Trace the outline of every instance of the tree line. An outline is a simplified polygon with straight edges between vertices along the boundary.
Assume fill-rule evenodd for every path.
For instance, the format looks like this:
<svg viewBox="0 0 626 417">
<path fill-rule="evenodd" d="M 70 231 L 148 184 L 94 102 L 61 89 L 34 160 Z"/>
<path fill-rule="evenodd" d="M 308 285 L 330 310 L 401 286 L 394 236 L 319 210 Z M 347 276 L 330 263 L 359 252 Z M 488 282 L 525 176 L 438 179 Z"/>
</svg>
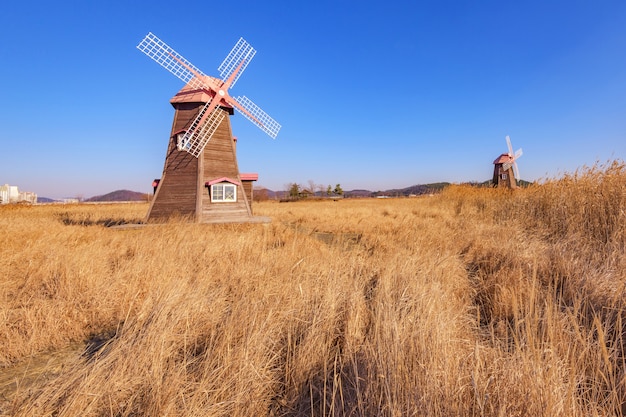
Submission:
<svg viewBox="0 0 626 417">
<path fill-rule="evenodd" d="M 295 199 L 305 197 L 309 195 L 326 197 L 337 196 L 343 196 L 343 190 L 338 182 L 333 189 L 332 185 L 316 184 L 313 180 L 308 180 L 308 188 L 295 182 L 286 184 L 285 189 L 290 198 Z"/>
</svg>

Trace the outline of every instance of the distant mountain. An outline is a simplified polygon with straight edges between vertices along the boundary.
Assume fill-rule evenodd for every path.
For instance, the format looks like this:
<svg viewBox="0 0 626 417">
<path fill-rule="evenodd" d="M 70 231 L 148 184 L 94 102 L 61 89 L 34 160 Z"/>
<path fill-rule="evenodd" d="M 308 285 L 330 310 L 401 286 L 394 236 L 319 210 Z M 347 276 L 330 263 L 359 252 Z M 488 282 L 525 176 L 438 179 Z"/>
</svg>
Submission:
<svg viewBox="0 0 626 417">
<path fill-rule="evenodd" d="M 37 197 L 37 202 L 40 203 L 49 203 L 56 202 L 57 200 L 45 197 Z"/>
<path fill-rule="evenodd" d="M 415 185 L 411 186 L 400 189 L 393 189 L 378 193 L 378 195 L 399 196 L 421 195 L 426 194 L 431 194 L 442 191 L 446 187 L 450 185 L 450 183 L 444 182 L 442 183 L 423 184 Z"/>
<path fill-rule="evenodd" d="M 345 197 L 365 197 L 394 196 L 405 196 L 416 195 L 431 194 L 439 192 L 449 185 L 451 184 L 443 181 L 442 183 L 438 183 L 415 185 L 399 189 L 390 189 L 383 191 L 372 192 L 367 190 L 354 190 L 345 192 Z"/>
<path fill-rule="evenodd" d="M 431 194 L 439 192 L 451 184 L 446 182 L 442 182 L 440 183 L 435 183 L 419 185 L 415 185 L 400 189 L 391 189 L 383 191 L 372 191 L 364 189 L 357 189 L 344 192 L 344 198 L 362 198 L 384 196 L 405 196 Z M 288 197 L 288 191 L 273 191 L 263 187 L 255 187 L 255 198 L 263 196 L 263 198 L 259 198 L 259 200 L 268 199 L 282 199 Z M 316 196 L 324 197 L 327 195 L 323 192 L 316 192 Z"/>
<path fill-rule="evenodd" d="M 372 192 L 372 191 L 361 189 L 354 189 L 356 190 L 346 191 L 344 194 L 348 197 L 371 197 L 373 193 Z"/>
<path fill-rule="evenodd" d="M 283 198 L 288 195 L 288 191 L 275 191 L 268 189 L 264 187 L 256 187 L 255 185 L 254 190 L 255 199 L 257 198 L 260 200 L 270 199 L 274 200 L 275 199 L 277 200 Z"/>
<path fill-rule="evenodd" d="M 147 201 L 147 194 L 143 193 L 126 190 L 118 190 L 104 195 L 94 196 L 83 201 L 88 202 L 109 202 L 132 201 Z"/>
</svg>

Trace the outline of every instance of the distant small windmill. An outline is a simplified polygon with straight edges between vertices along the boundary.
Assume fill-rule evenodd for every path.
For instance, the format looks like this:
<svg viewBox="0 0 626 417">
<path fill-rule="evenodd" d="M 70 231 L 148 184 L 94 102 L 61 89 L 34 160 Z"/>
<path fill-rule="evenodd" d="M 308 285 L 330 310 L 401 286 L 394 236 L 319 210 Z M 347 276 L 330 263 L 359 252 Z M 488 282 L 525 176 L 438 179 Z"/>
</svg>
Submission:
<svg viewBox="0 0 626 417">
<path fill-rule="evenodd" d="M 523 153 L 521 148 L 517 150 L 514 155 L 510 139 L 510 138 L 507 134 L 506 139 L 508 149 L 508 153 L 503 153 L 493 162 L 494 166 L 494 171 L 492 183 L 494 187 L 507 187 L 513 189 L 517 188 L 517 179 L 520 179 L 518 166 L 517 165 L 517 160 L 521 157 Z"/>
<path fill-rule="evenodd" d="M 186 216 L 197 222 L 239 222 L 254 221 L 251 208 L 252 192 L 252 182 L 258 178 L 258 174 L 240 174 L 236 157 L 236 140 L 233 136 L 228 115 L 233 115 L 236 109 L 271 137 L 276 138 L 281 126 L 245 96 L 231 97 L 228 93 L 257 52 L 242 37 L 218 68 L 221 79 L 206 75 L 150 32 L 136 47 L 186 84 L 170 101 L 175 111 L 162 177 L 156 182 L 156 190 L 147 215 L 147 221 L 165 220 L 175 214 Z"/>
</svg>

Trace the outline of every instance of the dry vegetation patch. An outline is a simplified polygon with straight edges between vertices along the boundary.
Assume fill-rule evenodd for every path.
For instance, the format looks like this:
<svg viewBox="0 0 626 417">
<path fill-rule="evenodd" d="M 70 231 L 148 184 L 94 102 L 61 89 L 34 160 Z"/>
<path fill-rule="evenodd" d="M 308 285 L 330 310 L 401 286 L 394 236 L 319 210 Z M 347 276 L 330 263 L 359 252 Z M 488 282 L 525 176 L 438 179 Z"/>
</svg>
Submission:
<svg viewBox="0 0 626 417">
<path fill-rule="evenodd" d="M 178 221 L 131 230 L 114 230 L 110 225 L 139 221 L 147 209 L 146 204 L 9 207 L 0 208 L 0 268 L 3 272 L 0 305 L 0 415 L 38 416 L 237 415 L 309 416 L 313 415 L 554 416 L 622 415 L 624 399 L 623 309 L 626 178 L 623 164 L 616 162 L 515 192 L 455 186 L 436 197 L 379 200 L 367 199 L 281 204 L 269 201 L 255 204 L 255 213 L 273 218 L 272 224 L 200 225 Z"/>
</svg>

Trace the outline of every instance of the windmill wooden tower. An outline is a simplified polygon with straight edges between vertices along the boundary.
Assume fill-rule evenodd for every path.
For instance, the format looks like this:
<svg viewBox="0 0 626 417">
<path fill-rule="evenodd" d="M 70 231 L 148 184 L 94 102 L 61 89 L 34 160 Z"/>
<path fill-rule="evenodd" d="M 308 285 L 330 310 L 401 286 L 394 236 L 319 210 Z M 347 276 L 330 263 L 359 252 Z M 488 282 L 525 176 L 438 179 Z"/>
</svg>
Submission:
<svg viewBox="0 0 626 417">
<path fill-rule="evenodd" d="M 237 110 L 271 137 L 275 139 L 281 126 L 245 96 L 231 97 L 228 91 L 236 82 L 255 54 L 255 50 L 241 37 L 219 68 L 220 78 L 211 77 L 203 73 L 153 34 L 149 33 L 139 44 L 137 48 L 183 81 L 185 85 L 170 101 L 175 110 L 162 176 L 155 184 L 155 193 L 147 215 L 147 222 L 163 221 L 174 215 L 186 216 L 193 222 L 211 223 L 263 221 L 267 219 L 253 217 L 251 208 L 252 196 L 252 182 L 259 177 L 255 174 L 243 174 L 239 172 L 236 156 L 236 141 L 233 136 L 229 117 Z"/>
<path fill-rule="evenodd" d="M 517 188 L 517 179 L 519 179 L 519 172 L 516 160 L 522 156 L 522 148 L 518 149 L 513 155 L 513 150 L 509 136 L 507 134 L 506 139 L 508 149 L 508 153 L 503 153 L 493 162 L 494 166 L 494 171 L 492 183 L 494 187 L 507 187 L 513 189 Z"/>
</svg>

